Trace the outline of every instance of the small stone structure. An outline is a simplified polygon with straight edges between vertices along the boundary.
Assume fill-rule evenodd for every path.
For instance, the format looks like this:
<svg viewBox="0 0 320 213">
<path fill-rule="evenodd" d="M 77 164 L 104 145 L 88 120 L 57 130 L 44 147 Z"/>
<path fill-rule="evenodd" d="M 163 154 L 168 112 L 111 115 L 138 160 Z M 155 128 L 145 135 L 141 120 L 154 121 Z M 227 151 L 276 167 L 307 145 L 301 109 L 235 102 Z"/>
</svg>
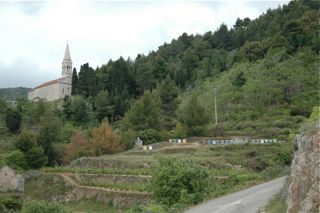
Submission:
<svg viewBox="0 0 320 213">
<path fill-rule="evenodd" d="M 1 169 L 0 174 L 0 190 L 1 192 L 14 191 L 24 192 L 24 177 L 20 174 L 16 174 L 16 172 L 12 169 L 7 166 L 5 166 Z"/>
<path fill-rule="evenodd" d="M 138 137 L 135 141 L 135 148 L 137 149 L 141 149 L 143 146 L 143 140 L 142 140 Z"/>
</svg>

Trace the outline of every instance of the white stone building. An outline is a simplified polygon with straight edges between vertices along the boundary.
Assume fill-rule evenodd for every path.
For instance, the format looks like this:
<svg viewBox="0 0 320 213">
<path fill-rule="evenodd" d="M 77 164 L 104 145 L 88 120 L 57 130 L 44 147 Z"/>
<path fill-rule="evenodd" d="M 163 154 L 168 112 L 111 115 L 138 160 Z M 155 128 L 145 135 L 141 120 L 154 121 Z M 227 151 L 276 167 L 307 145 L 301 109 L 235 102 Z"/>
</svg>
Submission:
<svg viewBox="0 0 320 213">
<path fill-rule="evenodd" d="M 62 74 L 61 78 L 60 78 L 46 82 L 36 87 L 30 92 L 28 94 L 28 100 L 36 101 L 40 99 L 44 99 L 47 101 L 52 101 L 64 98 L 67 95 L 71 95 L 71 89 L 72 83 L 71 85 L 72 77 L 72 62 L 71 58 L 68 44 L 67 44 L 64 56 L 62 63 Z"/>
</svg>

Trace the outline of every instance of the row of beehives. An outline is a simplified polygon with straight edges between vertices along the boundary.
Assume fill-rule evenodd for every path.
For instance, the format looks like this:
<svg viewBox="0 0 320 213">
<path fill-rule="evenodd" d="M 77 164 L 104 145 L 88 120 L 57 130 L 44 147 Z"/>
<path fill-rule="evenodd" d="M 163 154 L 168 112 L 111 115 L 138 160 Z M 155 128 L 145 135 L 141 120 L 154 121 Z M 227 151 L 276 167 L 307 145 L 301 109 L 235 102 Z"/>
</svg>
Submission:
<svg viewBox="0 0 320 213">
<path fill-rule="evenodd" d="M 223 145 L 240 144 L 246 143 L 259 144 L 268 144 L 272 143 L 285 142 L 283 141 L 279 141 L 276 139 L 257 139 L 245 140 L 227 139 L 228 140 L 220 139 L 209 139 L 202 141 L 206 144 L 211 145 Z"/>
<path fill-rule="evenodd" d="M 169 139 L 169 143 L 177 143 L 178 144 L 183 143 L 187 143 L 186 139 Z"/>
<path fill-rule="evenodd" d="M 153 147 L 150 145 L 143 145 L 142 148 L 144 150 L 153 150 Z"/>
</svg>

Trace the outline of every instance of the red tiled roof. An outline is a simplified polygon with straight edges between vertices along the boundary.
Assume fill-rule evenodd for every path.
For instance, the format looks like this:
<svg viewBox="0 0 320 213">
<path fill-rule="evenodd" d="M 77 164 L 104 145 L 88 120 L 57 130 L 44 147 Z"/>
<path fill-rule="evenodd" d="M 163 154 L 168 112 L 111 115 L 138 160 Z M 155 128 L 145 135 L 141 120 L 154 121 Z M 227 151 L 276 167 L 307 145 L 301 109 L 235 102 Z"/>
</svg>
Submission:
<svg viewBox="0 0 320 213">
<path fill-rule="evenodd" d="M 47 86 L 53 84 L 58 83 L 58 80 L 65 79 L 63 78 L 57 78 L 59 79 L 52 80 L 44 83 L 34 88 L 35 89 L 36 89 Z"/>
</svg>

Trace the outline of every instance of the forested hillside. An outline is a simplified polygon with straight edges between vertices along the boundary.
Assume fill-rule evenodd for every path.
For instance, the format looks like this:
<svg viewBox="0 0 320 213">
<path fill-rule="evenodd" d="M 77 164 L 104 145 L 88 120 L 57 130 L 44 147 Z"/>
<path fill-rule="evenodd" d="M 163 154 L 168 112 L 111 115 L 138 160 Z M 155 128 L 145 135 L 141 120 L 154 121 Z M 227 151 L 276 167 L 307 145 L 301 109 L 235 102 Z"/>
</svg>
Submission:
<svg viewBox="0 0 320 213">
<path fill-rule="evenodd" d="M 30 90 L 32 89 L 28 88 L 22 87 L 17 87 L 15 88 L 0 88 L 0 98 L 1 98 L 8 101 L 14 101 L 18 98 L 27 98 L 27 95 Z"/>
<path fill-rule="evenodd" d="M 289 128 L 293 127 L 311 113 L 313 106 L 317 105 L 319 99 L 318 90 L 318 54 L 320 47 L 318 22 L 319 18 L 318 3 L 314 1 L 293 1 L 288 4 L 273 10 L 270 9 L 255 20 L 245 19 L 237 19 L 234 25 L 229 29 L 224 23 L 215 31 L 202 34 L 190 35 L 183 33 L 180 37 L 162 45 L 157 51 L 153 51 L 146 55 L 139 55 L 133 60 L 120 58 L 94 69 L 87 64 L 81 65 L 78 75 L 74 69 L 73 78 L 73 95 L 79 95 L 90 101 L 92 110 L 97 112 L 99 121 L 106 116 L 111 124 L 125 117 L 122 127 L 128 129 L 143 130 L 147 129 L 158 130 L 164 127 L 169 130 L 177 124 L 186 128 L 191 125 L 204 125 L 212 123 L 214 117 L 213 90 L 214 86 L 217 91 L 219 130 L 244 130 L 248 133 L 270 134 L 289 133 Z M 190 96 L 195 96 L 193 101 L 198 101 L 205 120 L 186 123 L 186 106 Z M 212 134 L 208 131 L 198 131 L 189 134 Z M 151 116 L 154 124 L 148 124 L 149 120 L 148 116 Z M 193 115 L 197 118 L 202 115 Z M 152 102 L 156 104 L 143 103 Z"/>
</svg>

